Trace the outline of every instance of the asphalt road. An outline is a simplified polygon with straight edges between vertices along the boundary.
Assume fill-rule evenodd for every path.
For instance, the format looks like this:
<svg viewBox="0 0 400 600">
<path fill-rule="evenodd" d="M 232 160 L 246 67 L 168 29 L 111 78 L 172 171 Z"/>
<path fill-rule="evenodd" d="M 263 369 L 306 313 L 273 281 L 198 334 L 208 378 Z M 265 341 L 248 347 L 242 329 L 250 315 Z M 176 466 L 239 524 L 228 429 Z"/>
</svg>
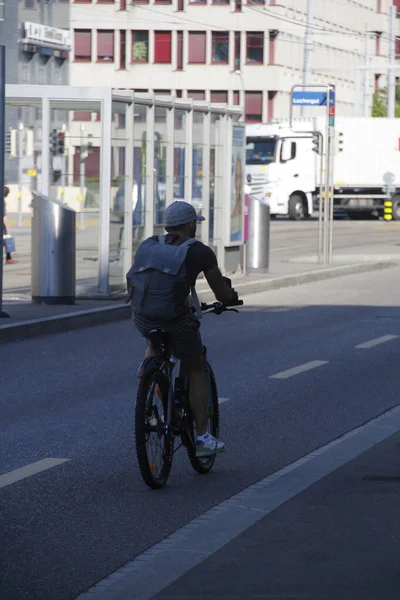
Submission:
<svg viewBox="0 0 400 600">
<path fill-rule="evenodd" d="M 184 452 L 177 453 L 169 485 L 159 493 L 148 490 L 141 481 L 134 453 L 133 413 L 136 385 L 135 373 L 144 345 L 126 322 L 0 346 L 0 448 L 0 587 L 2 600 L 60 600 L 72 598 L 184 524 L 226 498 L 390 408 L 398 404 L 399 371 L 396 367 L 400 343 L 400 267 L 376 273 L 369 273 L 255 295 L 247 298 L 241 314 L 210 315 L 204 319 L 204 336 L 219 385 L 220 396 L 229 399 L 221 405 L 222 436 L 228 448 L 209 476 L 201 477 L 192 472 Z M 16 470 L 51 457 L 66 461 L 36 474 L 22 473 L 23 479 L 12 483 Z"/>
</svg>

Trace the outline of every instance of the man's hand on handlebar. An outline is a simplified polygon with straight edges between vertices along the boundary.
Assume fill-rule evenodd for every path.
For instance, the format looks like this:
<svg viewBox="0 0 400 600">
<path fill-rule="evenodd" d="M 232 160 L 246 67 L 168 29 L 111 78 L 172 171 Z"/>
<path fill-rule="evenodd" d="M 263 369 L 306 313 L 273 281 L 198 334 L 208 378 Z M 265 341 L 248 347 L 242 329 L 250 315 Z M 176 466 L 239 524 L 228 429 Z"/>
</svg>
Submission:
<svg viewBox="0 0 400 600">
<path fill-rule="evenodd" d="M 201 303 L 201 311 L 209 311 L 214 313 L 218 315 L 222 314 L 222 312 L 240 312 L 234 308 L 229 308 L 227 305 L 220 302 L 215 302 L 211 304 Z M 237 298 L 236 304 L 230 304 L 229 306 L 242 306 L 244 301 Z"/>
</svg>

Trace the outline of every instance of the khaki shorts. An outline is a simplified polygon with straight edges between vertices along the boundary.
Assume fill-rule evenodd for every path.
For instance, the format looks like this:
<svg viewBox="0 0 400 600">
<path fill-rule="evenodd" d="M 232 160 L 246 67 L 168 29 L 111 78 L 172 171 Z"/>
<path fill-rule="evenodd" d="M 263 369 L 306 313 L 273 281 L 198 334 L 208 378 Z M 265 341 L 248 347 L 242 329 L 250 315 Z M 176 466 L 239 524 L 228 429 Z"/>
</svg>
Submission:
<svg viewBox="0 0 400 600">
<path fill-rule="evenodd" d="M 133 319 L 135 326 L 144 338 L 148 338 L 150 331 L 157 329 L 165 331 L 171 335 L 171 351 L 178 360 L 191 360 L 203 354 L 203 345 L 200 330 L 200 322 L 194 315 L 189 314 L 174 322 L 153 322 L 134 315 Z"/>
</svg>

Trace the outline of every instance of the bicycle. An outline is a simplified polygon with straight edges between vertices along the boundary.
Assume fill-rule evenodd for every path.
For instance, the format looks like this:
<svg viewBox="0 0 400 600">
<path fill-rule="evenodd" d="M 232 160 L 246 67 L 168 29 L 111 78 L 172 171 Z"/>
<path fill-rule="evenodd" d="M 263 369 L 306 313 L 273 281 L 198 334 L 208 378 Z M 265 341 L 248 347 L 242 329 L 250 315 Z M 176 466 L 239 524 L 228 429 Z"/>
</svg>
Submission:
<svg viewBox="0 0 400 600">
<path fill-rule="evenodd" d="M 175 367 L 179 361 L 172 354 L 169 349 L 170 334 L 161 330 L 152 330 L 149 335 L 152 347 L 156 349 L 157 356 L 145 359 L 137 373 L 140 379 L 135 408 L 135 432 L 137 457 L 141 474 L 146 484 L 152 489 L 161 489 L 167 482 L 171 471 L 173 456 L 182 446 L 186 447 L 191 465 L 200 474 L 207 474 L 214 465 L 216 455 L 200 458 L 196 456 L 196 433 L 189 400 L 189 380 L 184 376 L 180 364 L 178 376 L 173 379 Z M 213 371 L 206 358 L 207 369 L 209 376 L 209 393 L 208 410 L 209 432 L 218 439 L 219 425 L 219 410 L 217 386 Z M 219 302 L 210 304 L 201 303 L 201 311 L 219 315 L 225 312 L 240 312 Z M 148 444 L 153 434 L 161 457 L 161 465 L 157 465 L 153 457 L 149 455 Z M 175 449 L 175 440 L 180 436 L 181 444 Z M 243 305 L 243 301 L 238 301 L 237 306 Z"/>
</svg>

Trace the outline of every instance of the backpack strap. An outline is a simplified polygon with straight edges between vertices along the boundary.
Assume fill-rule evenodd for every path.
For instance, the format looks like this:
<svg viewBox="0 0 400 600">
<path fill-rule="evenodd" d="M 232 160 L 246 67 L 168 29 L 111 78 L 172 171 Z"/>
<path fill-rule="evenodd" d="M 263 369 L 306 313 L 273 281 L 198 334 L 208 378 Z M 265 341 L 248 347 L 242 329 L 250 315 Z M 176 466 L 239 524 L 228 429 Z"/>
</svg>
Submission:
<svg viewBox="0 0 400 600">
<path fill-rule="evenodd" d="M 161 244 L 165 244 L 166 242 L 166 235 L 159 235 L 158 238 L 159 243 Z"/>
</svg>

